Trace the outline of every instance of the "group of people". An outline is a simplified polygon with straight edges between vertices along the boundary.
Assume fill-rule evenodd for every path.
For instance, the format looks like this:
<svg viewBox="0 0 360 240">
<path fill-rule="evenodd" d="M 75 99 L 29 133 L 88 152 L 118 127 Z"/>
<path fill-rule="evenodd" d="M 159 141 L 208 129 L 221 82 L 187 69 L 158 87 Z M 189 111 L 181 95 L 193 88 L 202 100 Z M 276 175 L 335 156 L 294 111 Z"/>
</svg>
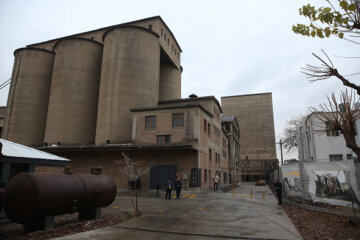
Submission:
<svg viewBox="0 0 360 240">
<path fill-rule="evenodd" d="M 180 175 L 178 175 L 174 184 L 173 185 L 171 181 L 169 178 L 165 186 L 166 196 L 165 194 L 165 199 L 171 200 L 171 193 L 173 188 L 175 188 L 176 192 L 176 198 L 179 199 L 181 193 L 182 185 L 181 179 Z M 159 178 L 157 178 L 156 186 L 157 194 L 156 192 L 156 197 L 159 197 L 160 185 Z"/>
<path fill-rule="evenodd" d="M 181 179 L 180 175 L 177 175 L 176 181 L 173 185 L 171 181 L 169 178 L 165 186 L 165 192 L 166 190 L 165 199 L 166 199 L 170 200 L 172 191 L 174 187 L 176 191 L 176 198 L 179 199 L 181 193 L 182 185 Z M 278 180 L 277 179 L 274 185 L 278 200 L 278 204 L 282 205 L 282 183 Z M 215 175 L 213 179 L 214 185 L 214 191 L 217 191 L 219 186 L 220 179 L 218 175 Z M 156 193 L 156 197 L 160 197 L 159 190 L 160 192 L 160 183 L 159 178 L 157 178 L 156 187 L 157 192 Z"/>
</svg>

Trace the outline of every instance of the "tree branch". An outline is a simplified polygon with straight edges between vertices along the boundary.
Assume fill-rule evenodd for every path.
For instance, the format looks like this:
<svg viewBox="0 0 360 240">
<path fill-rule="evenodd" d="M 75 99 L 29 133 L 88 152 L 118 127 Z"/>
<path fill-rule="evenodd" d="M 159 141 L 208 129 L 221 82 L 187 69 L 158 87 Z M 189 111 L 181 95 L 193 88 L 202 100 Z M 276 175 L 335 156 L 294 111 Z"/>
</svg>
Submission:
<svg viewBox="0 0 360 240">
<path fill-rule="evenodd" d="M 331 60 L 324 50 L 322 50 L 323 54 L 325 55 L 328 60 L 328 64 L 325 60 L 313 53 L 313 57 L 314 56 L 321 62 L 321 66 L 316 66 L 307 64 L 305 68 L 301 68 L 305 71 L 300 71 L 306 75 L 310 82 L 313 82 L 327 79 L 333 76 L 337 78 L 341 81 L 342 81 L 343 85 L 351 88 L 355 90 L 356 90 L 357 94 L 360 95 L 360 86 L 355 84 L 351 82 L 347 79 L 341 74 L 340 74 L 336 68 L 335 69 Z"/>
</svg>

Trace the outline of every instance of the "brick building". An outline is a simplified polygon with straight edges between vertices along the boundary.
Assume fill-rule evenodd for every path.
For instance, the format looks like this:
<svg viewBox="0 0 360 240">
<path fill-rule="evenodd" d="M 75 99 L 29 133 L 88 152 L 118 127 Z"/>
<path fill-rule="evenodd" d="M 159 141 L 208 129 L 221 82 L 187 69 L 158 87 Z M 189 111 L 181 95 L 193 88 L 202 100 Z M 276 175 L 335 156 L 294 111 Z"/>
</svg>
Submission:
<svg viewBox="0 0 360 240">
<path fill-rule="evenodd" d="M 130 144 L 123 144 L 109 143 L 102 145 L 62 146 L 49 146 L 39 148 L 71 159 L 70 167 L 73 172 L 85 173 L 94 168 L 101 168 L 104 174 L 108 174 L 114 178 L 118 188 L 126 188 L 128 184 L 128 175 L 123 173 L 122 166 L 117 163 L 122 160 L 122 153 L 126 153 L 132 160 L 138 162 L 145 169 L 150 169 L 141 178 L 141 189 L 155 188 L 156 179 L 159 177 L 161 185 L 164 185 L 168 178 L 174 181 L 177 174 L 182 176 L 184 188 L 194 188 L 207 189 L 213 186 L 212 178 L 218 173 L 221 178 L 221 184 L 230 184 L 232 174 L 229 168 L 228 136 L 222 129 L 220 116 L 222 112 L 219 102 L 212 96 L 207 97 L 195 97 L 162 101 L 156 106 L 130 109 L 132 113 L 132 140 Z"/>
</svg>

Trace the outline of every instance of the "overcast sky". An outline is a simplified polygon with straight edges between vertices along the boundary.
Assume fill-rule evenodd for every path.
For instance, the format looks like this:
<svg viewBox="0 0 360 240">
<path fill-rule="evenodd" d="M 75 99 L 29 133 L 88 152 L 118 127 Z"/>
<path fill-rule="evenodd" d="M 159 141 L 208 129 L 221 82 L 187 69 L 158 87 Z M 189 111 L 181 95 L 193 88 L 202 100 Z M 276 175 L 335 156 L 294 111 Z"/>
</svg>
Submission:
<svg viewBox="0 0 360 240">
<path fill-rule="evenodd" d="M 59 1 L 43 0 L 0 0 L 0 84 L 11 77 L 14 50 L 30 44 L 130 21 L 160 15 L 172 31 L 183 50 L 181 62 L 184 70 L 182 76 L 182 98 L 186 97 L 192 93 L 202 96 L 215 95 L 219 101 L 222 96 L 272 92 L 276 139 L 278 141 L 288 120 L 301 114 L 308 114 L 308 106 L 315 106 L 324 101 L 327 95 L 344 89 L 341 83 L 335 79 L 310 84 L 299 70 L 307 63 L 317 63 L 311 53 L 320 53 L 322 48 L 328 53 L 340 72 L 346 75 L 359 72 L 360 61 L 335 57 L 340 56 L 348 57 L 358 56 L 359 47 L 343 40 L 335 39 L 318 40 L 297 35 L 291 31 L 292 24 L 307 22 L 299 13 L 298 9 L 309 2 L 319 6 L 326 1 L 252 0 L 182 0 L 175 1 L 169 0 L 117 1 L 63 0 Z M 5 88 L 0 91 L 0 105 L 6 105 L 9 88 Z M 297 153 L 285 154 L 285 158 L 297 157 Z M 350 78 L 356 82 L 356 77 Z M 280 150 L 278 156 L 280 160 Z"/>
</svg>

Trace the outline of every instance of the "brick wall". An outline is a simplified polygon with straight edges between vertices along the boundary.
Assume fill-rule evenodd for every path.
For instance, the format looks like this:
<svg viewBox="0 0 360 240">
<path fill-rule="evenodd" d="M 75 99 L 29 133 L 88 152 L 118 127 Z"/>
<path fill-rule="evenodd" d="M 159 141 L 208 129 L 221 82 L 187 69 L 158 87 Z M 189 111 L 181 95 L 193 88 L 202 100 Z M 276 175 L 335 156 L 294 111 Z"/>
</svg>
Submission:
<svg viewBox="0 0 360 240">
<path fill-rule="evenodd" d="M 56 173 L 60 174 L 64 172 L 64 167 L 62 166 L 56 166 L 42 165 L 38 165 L 36 166 L 35 167 L 35 172 L 38 173 Z"/>
</svg>

